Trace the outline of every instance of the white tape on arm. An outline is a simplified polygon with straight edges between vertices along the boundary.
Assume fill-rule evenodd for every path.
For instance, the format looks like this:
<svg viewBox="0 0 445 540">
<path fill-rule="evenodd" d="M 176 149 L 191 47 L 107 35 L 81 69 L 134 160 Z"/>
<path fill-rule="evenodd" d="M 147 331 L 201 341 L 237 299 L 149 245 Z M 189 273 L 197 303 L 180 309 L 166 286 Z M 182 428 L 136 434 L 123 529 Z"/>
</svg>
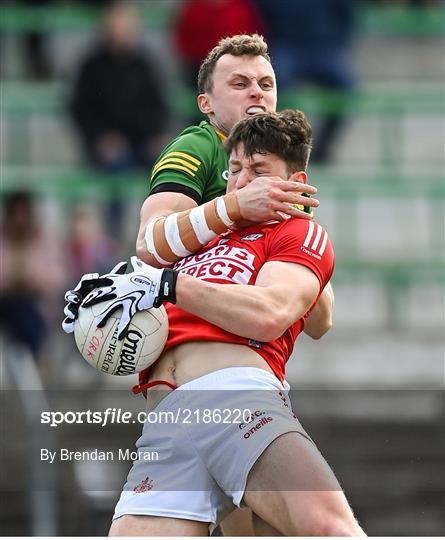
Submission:
<svg viewBox="0 0 445 540">
<path fill-rule="evenodd" d="M 171 264 L 171 262 L 165 260 L 157 253 L 154 241 L 154 236 L 153 232 L 155 224 L 161 219 L 165 219 L 161 217 L 156 219 L 155 219 L 148 223 L 145 235 L 145 239 L 148 252 L 161 264 L 167 266 Z"/>
<path fill-rule="evenodd" d="M 178 213 L 168 215 L 164 224 L 164 228 L 165 238 L 170 248 L 174 254 L 181 258 L 185 257 L 191 254 L 192 252 L 186 249 L 181 239 L 177 219 L 178 221 Z"/>
<path fill-rule="evenodd" d="M 205 245 L 212 240 L 218 235 L 208 227 L 205 215 L 204 205 L 201 205 L 192 209 L 189 215 L 189 218 L 197 238 L 201 245 Z"/>
<path fill-rule="evenodd" d="M 218 197 L 217 200 L 217 212 L 219 217 L 224 223 L 227 227 L 229 227 L 235 223 L 231 220 L 228 215 L 224 199 L 222 197 Z"/>
</svg>

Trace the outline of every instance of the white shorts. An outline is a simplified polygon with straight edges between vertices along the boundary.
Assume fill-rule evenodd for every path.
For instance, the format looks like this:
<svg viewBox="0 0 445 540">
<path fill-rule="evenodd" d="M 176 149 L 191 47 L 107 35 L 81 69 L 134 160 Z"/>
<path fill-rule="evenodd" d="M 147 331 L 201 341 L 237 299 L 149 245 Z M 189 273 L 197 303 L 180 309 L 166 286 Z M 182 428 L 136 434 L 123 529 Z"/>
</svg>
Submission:
<svg viewBox="0 0 445 540">
<path fill-rule="evenodd" d="M 257 368 L 240 367 L 220 370 L 191 381 L 168 394 L 151 413 L 152 419 L 159 418 L 157 423 L 145 423 L 142 435 L 136 444 L 140 459 L 135 461 L 116 507 L 113 520 L 125 514 L 159 516 L 186 519 L 218 524 L 235 506 L 239 506 L 243 497 L 249 472 L 258 458 L 273 440 L 286 432 L 297 432 L 311 440 L 293 414 L 288 396 L 288 385 L 283 385 L 275 376 Z M 144 454 L 150 456 L 151 461 L 144 459 Z M 155 451 L 158 457 L 156 461 L 152 459 Z"/>
</svg>

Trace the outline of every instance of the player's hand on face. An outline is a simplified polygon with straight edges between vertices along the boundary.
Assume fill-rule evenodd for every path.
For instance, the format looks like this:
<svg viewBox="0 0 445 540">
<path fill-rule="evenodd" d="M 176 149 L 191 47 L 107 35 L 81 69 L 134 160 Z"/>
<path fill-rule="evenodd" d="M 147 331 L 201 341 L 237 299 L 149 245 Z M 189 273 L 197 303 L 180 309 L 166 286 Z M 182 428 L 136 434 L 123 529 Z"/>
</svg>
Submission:
<svg viewBox="0 0 445 540">
<path fill-rule="evenodd" d="M 116 268 L 122 269 L 121 265 L 125 265 L 124 272 L 127 264 L 122 262 L 108 274 L 101 276 L 103 280 L 100 286 L 89 293 L 82 302 L 82 307 L 89 307 L 102 302 L 110 301 L 96 318 L 97 327 L 103 327 L 114 312 L 122 307 L 122 312 L 118 327 L 118 339 L 122 340 L 125 336 L 132 318 L 137 312 L 154 307 L 159 307 L 164 300 L 174 301 L 174 288 L 173 271 L 168 269 L 158 269 L 145 264 L 134 256 L 131 260 L 134 271 L 128 274 L 121 272 L 115 272 Z"/>
<path fill-rule="evenodd" d="M 287 218 L 281 214 L 293 217 L 297 217 L 305 219 L 312 219 L 312 215 L 297 208 L 293 205 L 299 205 L 313 207 L 319 207 L 319 201 L 312 197 L 308 197 L 302 194 L 313 195 L 317 193 L 317 189 L 313 186 L 295 180 L 291 177 L 288 181 L 276 176 L 271 177 L 267 176 L 262 176 L 254 179 L 246 186 L 236 191 L 241 213 L 243 218 L 249 221 L 256 222 L 264 222 L 270 220 L 275 220 L 282 221 Z"/>
<path fill-rule="evenodd" d="M 96 288 L 101 286 L 105 283 L 104 278 L 97 273 L 84 274 L 81 279 L 74 289 L 68 290 L 65 294 L 65 299 L 67 303 L 64 309 L 65 318 L 62 322 L 62 328 L 66 333 L 70 333 L 74 332 L 74 325 L 77 318 L 79 309 L 82 303 L 88 294 Z M 124 273 L 127 265 L 127 263 L 120 263 L 111 271 L 115 273 Z"/>
</svg>

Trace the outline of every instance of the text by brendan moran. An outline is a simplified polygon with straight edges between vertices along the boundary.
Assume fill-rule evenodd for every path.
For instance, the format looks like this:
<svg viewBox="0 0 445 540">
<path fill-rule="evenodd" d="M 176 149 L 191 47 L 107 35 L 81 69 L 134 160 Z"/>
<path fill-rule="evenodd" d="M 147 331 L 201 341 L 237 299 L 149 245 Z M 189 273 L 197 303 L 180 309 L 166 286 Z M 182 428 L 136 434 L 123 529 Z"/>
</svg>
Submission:
<svg viewBox="0 0 445 540">
<path fill-rule="evenodd" d="M 53 451 L 45 448 L 40 449 L 40 460 L 43 462 L 54 463 L 56 460 L 61 461 L 137 461 L 159 461 L 159 455 L 157 451 L 141 450 L 119 449 L 112 451 L 104 451 L 96 449 L 91 449 L 79 451 L 70 450 L 66 448 L 62 448 Z"/>
</svg>

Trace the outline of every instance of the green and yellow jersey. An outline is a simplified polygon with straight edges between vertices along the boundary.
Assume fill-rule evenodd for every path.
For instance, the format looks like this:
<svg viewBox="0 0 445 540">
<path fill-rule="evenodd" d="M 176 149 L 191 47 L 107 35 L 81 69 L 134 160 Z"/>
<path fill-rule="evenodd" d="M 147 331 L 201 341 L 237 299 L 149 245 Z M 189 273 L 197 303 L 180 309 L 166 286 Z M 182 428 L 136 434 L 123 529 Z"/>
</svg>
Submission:
<svg viewBox="0 0 445 540">
<path fill-rule="evenodd" d="M 225 193 L 228 175 L 228 156 L 223 145 L 225 136 L 214 129 L 207 121 L 203 121 L 197 126 L 193 126 L 186 129 L 170 143 L 164 149 L 154 165 L 150 180 L 150 194 L 161 192 L 180 192 L 190 197 L 199 205 Z"/>
</svg>

